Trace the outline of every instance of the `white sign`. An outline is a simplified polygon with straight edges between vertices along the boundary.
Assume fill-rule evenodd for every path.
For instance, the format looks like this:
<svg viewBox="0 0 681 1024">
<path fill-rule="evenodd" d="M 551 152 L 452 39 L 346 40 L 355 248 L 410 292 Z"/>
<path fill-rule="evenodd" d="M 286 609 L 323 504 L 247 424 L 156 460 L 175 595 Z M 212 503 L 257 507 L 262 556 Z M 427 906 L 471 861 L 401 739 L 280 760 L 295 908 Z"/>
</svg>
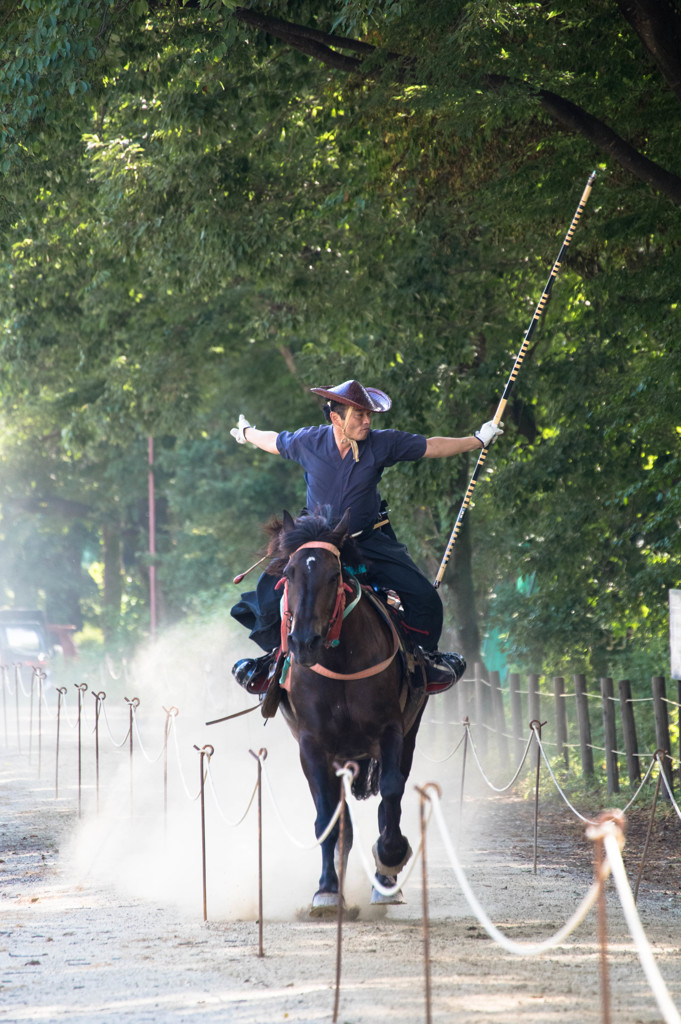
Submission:
<svg viewBox="0 0 681 1024">
<path fill-rule="evenodd" d="M 676 679 L 681 679 L 681 590 L 675 589 L 669 591 L 670 633 L 671 678 Z"/>
</svg>

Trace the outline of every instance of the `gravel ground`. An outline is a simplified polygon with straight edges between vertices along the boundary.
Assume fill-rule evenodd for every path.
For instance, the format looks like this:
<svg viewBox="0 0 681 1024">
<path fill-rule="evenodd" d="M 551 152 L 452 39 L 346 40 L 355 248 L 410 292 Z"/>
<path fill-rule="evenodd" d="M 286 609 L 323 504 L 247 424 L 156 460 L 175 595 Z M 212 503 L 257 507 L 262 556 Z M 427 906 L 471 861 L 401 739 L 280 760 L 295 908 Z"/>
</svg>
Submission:
<svg viewBox="0 0 681 1024">
<path fill-rule="evenodd" d="M 136 751 L 132 775 L 125 741 L 126 709 L 101 722 L 100 797 L 97 809 L 91 707 L 81 754 L 81 810 L 78 814 L 76 731 L 62 723 L 59 799 L 55 795 L 55 718 L 44 721 L 39 776 L 35 740 L 29 757 L 26 748 L 27 722 L 21 752 L 10 727 L 0 739 L 0 1021 L 153 1022 L 315 1023 L 332 1020 L 337 958 L 337 922 L 311 921 L 306 914 L 320 868 L 318 850 L 300 850 L 293 841 L 312 842 L 312 808 L 291 738 L 277 718 L 265 728 L 257 712 L 224 726 L 205 728 L 204 720 L 249 705 L 240 693 L 215 698 L 208 685 L 192 718 L 180 714 L 169 744 L 168 809 L 164 813 L 163 760 L 156 760 L 164 716 L 138 717 L 145 756 Z M 533 803 L 518 797 L 489 795 L 469 773 L 463 810 L 459 809 L 460 760 L 445 757 L 453 749 L 452 729 L 430 720 L 423 728 L 405 802 L 405 829 L 415 846 L 419 836 L 416 785 L 435 780 L 441 785 L 443 809 L 472 887 L 491 919 L 510 937 L 531 942 L 551 935 L 575 910 L 591 881 L 591 844 L 567 810 L 541 804 L 537 874 L 533 874 Z M 428 839 L 432 1022 L 583 1024 L 602 1021 L 597 922 L 593 910 L 574 934 L 551 952 L 532 958 L 515 957 L 492 942 L 475 919 L 456 882 L 437 831 L 431 826 Z M 343 924 L 341 987 L 338 1020 L 347 1024 L 412 1023 L 426 1020 L 420 862 L 405 886 L 405 905 L 372 909 L 359 850 L 370 851 L 376 832 L 374 801 L 356 807 L 356 842 L 348 874 L 348 900 L 360 916 Z M 681 901 L 679 897 L 678 821 L 657 828 L 639 899 L 639 911 L 657 963 L 675 1002 L 681 1006 Z M 629 936 L 613 886 L 608 893 L 609 962 L 613 1017 L 620 1024 L 660 1021 L 662 1017 Z M 258 956 L 256 814 L 252 809 L 241 826 L 230 827 L 224 819 L 241 817 L 252 791 L 258 765 L 248 751 L 267 747 L 263 801 L 264 871 L 263 957 Z M 207 922 L 203 921 L 200 820 L 198 747 L 215 745 L 206 800 L 207 858 Z M 645 833 L 645 814 L 631 816 L 626 868 L 634 879 Z M 432 709 L 442 721 L 445 701 Z"/>
</svg>

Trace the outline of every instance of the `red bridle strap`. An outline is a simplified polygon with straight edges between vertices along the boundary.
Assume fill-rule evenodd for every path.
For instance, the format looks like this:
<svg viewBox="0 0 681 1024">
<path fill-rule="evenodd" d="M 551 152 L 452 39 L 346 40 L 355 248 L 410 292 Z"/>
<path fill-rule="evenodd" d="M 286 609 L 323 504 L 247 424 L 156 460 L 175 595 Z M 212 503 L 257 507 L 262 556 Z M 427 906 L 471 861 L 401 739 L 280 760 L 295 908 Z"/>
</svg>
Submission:
<svg viewBox="0 0 681 1024">
<path fill-rule="evenodd" d="M 338 673 L 326 668 L 318 663 L 309 667 L 312 671 L 328 678 L 343 680 L 352 680 L 364 678 L 379 674 L 390 666 L 400 647 L 399 636 L 389 615 L 387 619 L 390 626 L 393 638 L 393 649 L 390 655 L 380 663 L 354 673 Z M 324 646 L 329 647 L 339 638 L 342 626 L 346 592 L 352 592 L 352 588 L 343 582 L 341 574 L 338 586 L 336 600 Z M 283 585 L 281 640 L 281 648 L 284 655 L 288 655 L 288 637 L 292 616 L 288 606 L 288 581 L 284 575 L 276 585 L 277 589 Z M 305 548 L 319 548 L 328 550 L 335 554 L 340 564 L 340 550 L 330 542 L 312 541 L 299 546 L 293 554 Z"/>
<path fill-rule="evenodd" d="M 336 644 L 340 635 L 345 607 L 345 592 L 352 593 L 352 589 L 343 581 L 341 573 L 339 580 L 334 607 L 329 622 L 329 626 L 324 643 L 328 647 Z M 282 651 L 286 654 L 288 653 L 288 636 L 292 617 L 288 605 L 288 581 L 284 575 L 276 585 L 277 589 L 283 584 L 281 640 Z M 312 541 L 305 543 L 298 547 L 289 560 L 300 551 L 307 548 L 327 550 L 334 554 L 340 564 L 340 549 L 329 542 L 319 541 Z"/>
</svg>

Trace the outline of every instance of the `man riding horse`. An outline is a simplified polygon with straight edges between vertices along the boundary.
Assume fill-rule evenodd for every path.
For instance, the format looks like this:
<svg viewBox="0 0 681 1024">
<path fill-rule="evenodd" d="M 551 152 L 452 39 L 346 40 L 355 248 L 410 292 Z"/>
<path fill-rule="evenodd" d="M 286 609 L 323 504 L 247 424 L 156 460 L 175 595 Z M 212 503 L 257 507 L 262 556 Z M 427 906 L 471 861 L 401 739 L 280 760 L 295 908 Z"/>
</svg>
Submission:
<svg viewBox="0 0 681 1024">
<path fill-rule="evenodd" d="M 265 451 L 295 461 L 305 470 L 308 509 L 329 508 L 331 520 L 339 520 L 346 509 L 350 509 L 349 531 L 366 562 L 369 581 L 380 589 L 397 591 L 403 607 L 402 627 L 411 649 L 418 648 L 425 667 L 429 693 L 447 689 L 462 676 L 466 666 L 462 655 L 437 650 L 443 623 L 443 606 L 437 590 L 413 562 L 405 546 L 398 542 L 381 501 L 378 486 L 384 469 L 398 462 L 451 456 L 491 445 L 502 432 L 493 421 L 486 422 L 472 437 L 428 437 L 392 429 L 372 430 L 372 416 L 390 409 L 392 400 L 382 391 L 351 380 L 338 385 L 309 389 L 327 400 L 323 409 L 328 425 L 308 427 L 292 432 L 260 431 L 241 415 L 237 427 L 230 431 L 239 444 L 248 442 Z M 262 573 L 255 592 L 244 596 L 232 610 L 232 616 L 250 628 L 250 637 L 267 652 L 263 657 L 238 660 L 232 671 L 237 682 L 253 693 L 263 692 L 276 659 L 280 636 L 280 599 L 274 576 Z"/>
</svg>

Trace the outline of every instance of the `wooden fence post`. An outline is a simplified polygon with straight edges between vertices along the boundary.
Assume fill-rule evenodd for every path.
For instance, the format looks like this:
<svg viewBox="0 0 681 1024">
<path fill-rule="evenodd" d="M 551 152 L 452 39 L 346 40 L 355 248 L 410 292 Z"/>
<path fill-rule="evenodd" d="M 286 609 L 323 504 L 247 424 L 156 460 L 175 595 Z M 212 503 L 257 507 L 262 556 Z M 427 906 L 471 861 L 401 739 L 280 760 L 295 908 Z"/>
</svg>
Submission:
<svg viewBox="0 0 681 1024">
<path fill-rule="evenodd" d="M 611 677 L 601 677 L 600 684 L 604 733 L 605 753 L 608 795 L 620 792 L 619 781 L 615 713 L 613 693 L 613 681 Z"/>
<path fill-rule="evenodd" d="M 586 677 L 580 674 L 573 676 L 575 691 L 578 725 L 580 737 L 580 744 L 582 769 L 585 775 L 591 777 L 594 773 L 593 754 L 588 704 Z"/>
<path fill-rule="evenodd" d="M 485 670 L 485 666 L 481 663 L 475 663 L 475 679 L 476 711 L 475 720 L 478 730 L 475 736 L 475 741 L 479 751 L 484 756 L 487 752 L 487 730 L 486 728 L 488 719 L 487 710 Z"/>
<path fill-rule="evenodd" d="M 668 754 L 664 759 L 663 770 L 670 790 L 673 786 L 673 779 L 671 767 L 671 749 L 667 706 L 666 699 L 666 687 L 665 676 L 652 676 L 651 681 L 653 695 L 656 739 L 657 748 L 663 750 Z M 670 799 L 665 790 L 663 798 Z"/>
<path fill-rule="evenodd" d="M 467 669 L 462 679 L 455 686 L 451 692 L 456 691 L 456 696 L 455 717 L 458 722 L 463 722 L 465 717 L 471 717 L 471 710 L 474 700 L 474 688 L 475 686 L 474 677 L 470 669 Z"/>
<path fill-rule="evenodd" d="M 521 757 L 525 747 L 527 731 L 523 722 L 522 703 L 522 696 L 520 692 L 520 677 L 518 673 L 509 673 L 509 690 L 511 706 L 511 713 L 512 731 L 514 739 L 514 745 L 517 759 Z"/>
<path fill-rule="evenodd" d="M 556 726 L 557 756 L 563 756 L 566 768 L 569 768 L 569 753 L 567 743 L 567 719 L 564 682 L 564 676 L 554 677 L 554 702 Z"/>
<path fill-rule="evenodd" d="M 494 722 L 497 735 L 497 750 L 500 758 L 507 767 L 509 760 L 509 756 L 504 709 L 503 692 L 501 687 L 500 674 L 498 671 L 490 671 L 490 679 L 491 691 L 494 714 Z"/>
<path fill-rule="evenodd" d="M 636 729 L 633 707 L 631 700 L 631 687 L 629 679 L 622 679 L 618 684 L 620 699 L 620 707 L 623 737 L 626 754 L 628 778 L 631 785 L 637 784 L 640 780 L 640 767 Z"/>
<path fill-rule="evenodd" d="M 530 722 L 534 720 L 541 722 L 539 681 L 539 675 L 531 673 L 528 676 L 528 710 Z"/>
<path fill-rule="evenodd" d="M 679 779 L 681 783 L 681 678 L 677 682 L 677 702 L 678 706 L 677 713 L 677 725 L 679 733 Z"/>
</svg>

